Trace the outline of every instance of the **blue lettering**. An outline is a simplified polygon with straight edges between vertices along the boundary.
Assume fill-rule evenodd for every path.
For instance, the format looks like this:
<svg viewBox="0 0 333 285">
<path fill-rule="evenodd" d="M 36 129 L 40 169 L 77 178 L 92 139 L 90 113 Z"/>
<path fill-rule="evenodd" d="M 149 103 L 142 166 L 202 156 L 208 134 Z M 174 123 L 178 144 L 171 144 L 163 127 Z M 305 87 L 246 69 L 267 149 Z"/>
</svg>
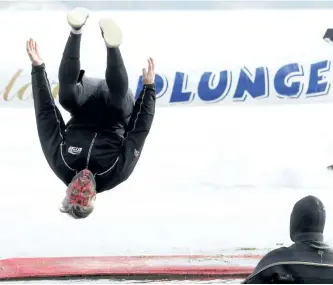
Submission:
<svg viewBox="0 0 333 285">
<path fill-rule="evenodd" d="M 198 94 L 199 98 L 206 102 L 217 102 L 223 99 L 228 93 L 230 91 L 232 79 L 232 75 L 230 71 L 223 71 L 219 73 L 219 79 L 216 84 L 214 81 L 216 79 L 217 75 L 212 73 L 213 72 L 207 72 L 203 73 L 199 82 L 198 90 Z"/>
<path fill-rule="evenodd" d="M 156 74 L 155 77 L 155 82 L 156 98 L 159 98 L 163 96 L 166 92 L 168 88 L 168 81 L 166 77 L 163 77 L 158 74 Z M 143 87 L 143 80 L 141 75 L 139 78 L 139 79 L 137 87 L 136 94 L 135 98 L 137 99 L 141 92 Z"/>
<path fill-rule="evenodd" d="M 294 76 L 295 77 L 300 77 L 304 76 L 304 74 L 303 67 L 297 63 L 292 63 L 283 66 L 277 71 L 274 80 L 274 85 L 275 89 L 278 94 L 278 97 L 291 97 L 298 98 L 301 94 L 302 93 L 304 84 L 300 82 L 291 82 Z"/>
<path fill-rule="evenodd" d="M 170 103 L 177 103 L 190 102 L 192 101 L 194 97 L 194 93 L 190 91 L 186 91 L 188 82 L 188 75 L 184 73 L 178 72 L 176 72 L 175 77 L 174 84 L 172 92 L 170 99 Z"/>
<path fill-rule="evenodd" d="M 188 85 L 188 74 L 181 72 L 176 72 L 174 76 L 172 91 L 167 78 L 157 74 L 155 78 L 156 94 L 157 98 L 161 97 L 167 93 L 170 98 L 169 103 L 188 103 L 192 102 L 196 93 L 202 102 L 212 103 L 220 101 L 227 97 L 232 87 L 233 79 L 234 74 L 229 70 L 224 70 L 219 72 L 207 71 L 202 74 L 199 81 L 194 82 L 195 86 L 191 82 L 191 90 Z M 305 81 L 303 66 L 296 62 L 285 65 L 279 68 L 275 74 L 271 74 L 276 94 L 281 98 L 299 98 L 303 91 L 307 86 L 306 97 L 310 97 L 326 95 L 329 93 L 331 85 L 327 72 L 330 72 L 331 65 L 331 61 L 327 60 L 311 63 L 309 71 L 308 87 Z M 270 87 L 269 72 L 267 66 L 258 67 L 251 73 L 247 67 L 241 68 L 233 96 L 233 100 L 238 101 L 245 101 L 249 96 L 253 99 L 264 98 L 269 96 Z M 143 87 L 142 76 L 140 76 L 138 82 L 136 93 L 136 98 L 138 97 Z"/>
<path fill-rule="evenodd" d="M 330 71 L 331 63 L 330 61 L 326 60 L 321 62 L 311 64 L 309 82 L 308 91 L 307 89 L 306 96 L 309 97 L 327 95 L 330 89 L 330 83 L 327 82 L 327 77 L 321 73 Z"/>
<path fill-rule="evenodd" d="M 245 67 L 241 69 L 241 70 L 238 82 L 235 93 L 233 99 L 237 101 L 245 101 L 249 94 L 252 98 L 261 98 L 268 97 L 269 93 L 268 68 L 264 67 L 260 67 L 256 68 L 255 76 Z"/>
</svg>

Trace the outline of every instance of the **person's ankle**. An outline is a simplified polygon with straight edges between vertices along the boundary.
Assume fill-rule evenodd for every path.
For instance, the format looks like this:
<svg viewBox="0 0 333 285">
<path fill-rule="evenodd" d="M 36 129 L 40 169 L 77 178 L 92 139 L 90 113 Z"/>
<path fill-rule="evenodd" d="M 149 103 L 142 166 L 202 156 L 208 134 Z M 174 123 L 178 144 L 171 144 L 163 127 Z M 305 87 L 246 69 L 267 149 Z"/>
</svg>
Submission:
<svg viewBox="0 0 333 285">
<path fill-rule="evenodd" d="M 73 28 L 71 29 L 71 33 L 74 34 L 78 35 L 82 34 L 83 27 L 82 27 L 78 29 Z"/>
</svg>

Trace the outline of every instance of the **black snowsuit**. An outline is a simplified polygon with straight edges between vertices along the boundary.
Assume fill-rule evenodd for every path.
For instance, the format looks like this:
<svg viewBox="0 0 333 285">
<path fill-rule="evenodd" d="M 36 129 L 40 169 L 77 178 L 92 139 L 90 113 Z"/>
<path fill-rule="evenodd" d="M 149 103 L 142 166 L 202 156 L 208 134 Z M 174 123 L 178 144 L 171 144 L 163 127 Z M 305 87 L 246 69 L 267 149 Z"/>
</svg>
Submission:
<svg viewBox="0 0 333 285">
<path fill-rule="evenodd" d="M 95 176 L 98 193 L 114 188 L 129 177 L 136 166 L 153 121 L 155 110 L 155 85 L 144 85 L 142 92 L 136 101 L 128 87 L 128 81 L 127 74 L 119 48 L 107 48 L 107 59 L 106 80 L 85 77 L 85 71 L 80 69 L 80 44 L 81 36 L 70 33 L 59 69 L 59 102 L 64 109 L 70 112 L 72 116 L 66 126 L 52 96 L 49 83 L 44 65 L 32 66 L 32 85 L 35 111 L 38 133 L 43 152 L 49 165 L 54 172 L 66 185 L 70 183 L 75 174 L 87 167 Z"/>
</svg>

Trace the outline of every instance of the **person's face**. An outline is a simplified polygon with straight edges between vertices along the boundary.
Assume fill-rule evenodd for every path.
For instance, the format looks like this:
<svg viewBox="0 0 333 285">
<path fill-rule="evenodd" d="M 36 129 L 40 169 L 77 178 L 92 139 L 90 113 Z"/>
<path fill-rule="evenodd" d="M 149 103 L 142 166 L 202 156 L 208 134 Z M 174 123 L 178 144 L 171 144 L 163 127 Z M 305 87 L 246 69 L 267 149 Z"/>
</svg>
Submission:
<svg viewBox="0 0 333 285">
<path fill-rule="evenodd" d="M 76 205 L 86 207 L 92 206 L 91 205 L 95 199 L 96 195 L 96 192 L 94 180 L 93 176 L 91 172 L 87 170 L 83 170 L 78 174 L 76 178 L 72 181 L 67 190 L 67 195 L 69 199 L 69 203 L 72 205 Z"/>
</svg>

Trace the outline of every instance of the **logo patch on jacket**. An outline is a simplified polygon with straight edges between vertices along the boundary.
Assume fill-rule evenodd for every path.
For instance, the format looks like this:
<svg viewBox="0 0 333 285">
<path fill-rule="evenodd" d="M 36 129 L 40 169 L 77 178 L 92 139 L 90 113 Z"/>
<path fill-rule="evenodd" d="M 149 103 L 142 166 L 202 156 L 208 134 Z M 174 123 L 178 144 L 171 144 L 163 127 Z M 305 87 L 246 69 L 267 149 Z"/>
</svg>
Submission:
<svg viewBox="0 0 333 285">
<path fill-rule="evenodd" d="M 70 146 L 68 149 L 68 153 L 69 153 L 73 155 L 79 155 L 81 153 L 82 149 L 81 147 L 76 147 Z"/>
</svg>

